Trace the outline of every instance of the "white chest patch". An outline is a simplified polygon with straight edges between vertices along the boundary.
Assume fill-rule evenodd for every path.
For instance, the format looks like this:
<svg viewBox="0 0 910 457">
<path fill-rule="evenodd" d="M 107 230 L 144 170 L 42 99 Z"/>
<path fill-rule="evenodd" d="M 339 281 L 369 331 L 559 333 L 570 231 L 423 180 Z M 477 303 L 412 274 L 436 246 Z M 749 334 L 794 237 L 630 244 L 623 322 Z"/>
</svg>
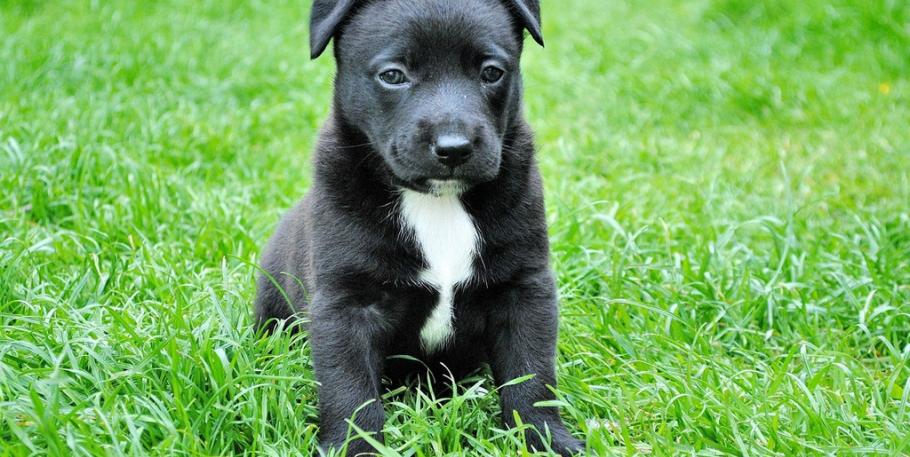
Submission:
<svg viewBox="0 0 910 457">
<path fill-rule="evenodd" d="M 443 348 L 453 333 L 453 303 L 455 286 L 471 278 L 473 261 L 477 246 L 477 232 L 469 214 L 465 210 L 457 195 L 443 195 L 437 196 L 404 189 L 401 195 L 400 213 L 404 224 L 413 231 L 415 239 L 423 254 L 427 267 L 420 275 L 420 280 L 434 287 L 439 293 L 438 303 L 421 329 L 420 338 L 424 349 L 429 352 Z"/>
</svg>

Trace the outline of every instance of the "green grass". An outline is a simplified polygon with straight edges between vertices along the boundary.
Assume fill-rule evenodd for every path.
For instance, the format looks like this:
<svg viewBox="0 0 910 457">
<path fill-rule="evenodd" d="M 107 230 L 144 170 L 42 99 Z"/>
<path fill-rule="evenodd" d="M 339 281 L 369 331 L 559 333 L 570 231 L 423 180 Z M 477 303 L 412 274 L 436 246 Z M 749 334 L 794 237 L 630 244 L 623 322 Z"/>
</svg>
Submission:
<svg viewBox="0 0 910 457">
<path fill-rule="evenodd" d="M 809 455 L 910 454 L 910 4 L 902 0 L 650 0 L 545 0 L 546 50 L 530 46 L 525 58 L 527 114 L 538 134 L 555 262 L 563 304 L 559 367 L 560 395 L 568 424 L 596 454 Z M 0 455 L 311 455 L 315 446 L 316 400 L 308 348 L 281 335 L 260 340 L 251 332 L 250 305 L 259 250 L 280 216 L 307 189 L 310 148 L 330 101 L 332 62 L 306 60 L 306 2 L 226 2 L 28 1 L 0 0 Z M 520 434 L 501 427 L 494 385 L 483 377 L 463 384 L 452 401 L 441 401 L 425 390 L 390 398 L 386 434 L 390 455 L 519 455 Z"/>
</svg>

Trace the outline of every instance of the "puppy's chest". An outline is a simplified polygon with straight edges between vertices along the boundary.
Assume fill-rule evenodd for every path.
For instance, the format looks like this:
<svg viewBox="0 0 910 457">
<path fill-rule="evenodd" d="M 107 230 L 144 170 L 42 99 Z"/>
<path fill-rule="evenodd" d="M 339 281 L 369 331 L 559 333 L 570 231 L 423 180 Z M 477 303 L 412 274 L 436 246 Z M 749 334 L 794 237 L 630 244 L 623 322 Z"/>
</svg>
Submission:
<svg viewBox="0 0 910 457">
<path fill-rule="evenodd" d="M 401 194 L 400 216 L 405 227 L 409 231 L 421 252 L 426 266 L 419 274 L 418 280 L 436 289 L 438 298 L 420 332 L 421 345 L 428 352 L 433 352 L 443 347 L 454 333 L 453 308 L 456 287 L 470 279 L 473 274 L 473 265 L 479 239 L 475 224 L 456 195 L 434 196 L 406 190 Z"/>
</svg>

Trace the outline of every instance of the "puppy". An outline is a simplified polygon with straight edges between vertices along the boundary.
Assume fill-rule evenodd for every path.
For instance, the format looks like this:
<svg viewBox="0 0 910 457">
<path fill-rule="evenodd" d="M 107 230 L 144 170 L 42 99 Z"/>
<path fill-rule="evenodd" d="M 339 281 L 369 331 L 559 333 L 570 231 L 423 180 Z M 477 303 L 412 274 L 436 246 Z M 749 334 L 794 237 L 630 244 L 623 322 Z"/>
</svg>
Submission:
<svg viewBox="0 0 910 457">
<path fill-rule="evenodd" d="M 527 433 L 528 445 L 541 451 L 547 433 L 553 450 L 566 456 L 584 448 L 564 427 L 556 407 L 534 405 L 552 398 L 558 311 L 555 282 L 550 267 L 541 179 L 535 162 L 532 135 L 523 117 L 520 60 L 525 29 L 542 46 L 539 0 L 314 0 L 311 17 L 311 58 L 321 55 L 333 37 L 337 69 L 333 108 L 322 130 L 315 153 L 313 184 L 305 198 L 284 217 L 265 251 L 255 307 L 257 324 L 268 330 L 277 322 L 305 314 L 319 390 L 321 447 L 340 448 L 349 431 L 348 419 L 381 441 L 383 378 L 400 380 L 418 365 L 459 378 L 489 364 L 497 386 L 530 374 L 533 378 L 500 390 L 503 420 L 513 427 L 515 413 L 538 430 Z M 366 441 L 350 442 L 349 455 L 373 450 Z M 403 354 L 425 361 L 425 365 L 387 357 Z"/>
</svg>

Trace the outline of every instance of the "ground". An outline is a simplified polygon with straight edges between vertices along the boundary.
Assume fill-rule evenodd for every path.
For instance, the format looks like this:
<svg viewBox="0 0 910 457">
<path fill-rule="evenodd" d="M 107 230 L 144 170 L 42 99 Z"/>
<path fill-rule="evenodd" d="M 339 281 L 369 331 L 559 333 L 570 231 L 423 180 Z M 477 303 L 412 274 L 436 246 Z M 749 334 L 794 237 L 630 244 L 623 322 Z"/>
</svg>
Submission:
<svg viewBox="0 0 910 457">
<path fill-rule="evenodd" d="M 529 45 L 525 59 L 527 116 L 538 134 L 539 158 L 545 179 L 553 258 L 562 300 L 558 393 L 567 423 L 593 454 L 814 455 L 910 454 L 910 8 L 903 0 L 608 0 L 544 1 L 546 49 Z M 315 446 L 316 400 L 308 347 L 281 335 L 259 340 L 250 328 L 257 256 L 279 217 L 308 188 L 310 149 L 330 101 L 332 59 L 307 60 L 307 1 L 87 1 L 55 2 L 0 0 L 0 455 L 311 455 Z M 427 391 L 412 391 L 388 403 L 387 455 L 518 455 L 521 434 L 502 429 L 492 381 L 480 376 L 460 386 L 453 400 L 444 401 Z"/>
</svg>

